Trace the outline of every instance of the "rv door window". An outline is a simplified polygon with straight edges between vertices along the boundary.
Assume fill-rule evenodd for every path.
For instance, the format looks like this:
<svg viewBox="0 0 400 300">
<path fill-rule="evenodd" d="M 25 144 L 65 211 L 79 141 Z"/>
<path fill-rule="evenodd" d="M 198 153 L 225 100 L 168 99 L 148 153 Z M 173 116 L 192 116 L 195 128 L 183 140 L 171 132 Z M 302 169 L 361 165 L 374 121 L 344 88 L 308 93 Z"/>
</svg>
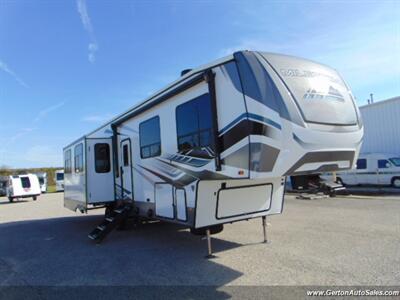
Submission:
<svg viewBox="0 0 400 300">
<path fill-rule="evenodd" d="M 357 169 L 366 169 L 367 167 L 367 163 L 366 159 L 358 159 L 357 162 Z"/>
<path fill-rule="evenodd" d="M 129 166 L 129 152 L 128 145 L 126 144 L 124 145 L 123 146 L 123 165 L 125 166 Z"/>
<path fill-rule="evenodd" d="M 378 159 L 378 168 L 389 168 L 390 164 L 388 160 L 384 159 L 380 159 L 379 161 Z"/>
<path fill-rule="evenodd" d="M 161 149 L 160 126 L 160 120 L 158 116 L 157 116 L 143 122 L 139 124 L 140 146 L 141 158 L 146 158 L 158 156 L 161 154 Z"/>
<path fill-rule="evenodd" d="M 67 150 L 65 153 L 65 158 L 64 165 L 65 173 L 71 173 L 72 169 L 72 165 L 71 150 Z"/>
<path fill-rule="evenodd" d="M 31 186 L 31 185 L 29 177 L 20 177 L 21 183 L 23 188 L 30 188 Z"/>
<path fill-rule="evenodd" d="M 95 169 L 96 173 L 106 173 L 110 172 L 111 168 L 110 163 L 110 149 L 109 144 L 105 143 L 96 143 L 94 149 L 95 147 Z"/>
<path fill-rule="evenodd" d="M 83 156 L 83 144 L 81 143 L 74 147 L 74 161 L 75 173 L 80 173 L 84 171 Z"/>
<path fill-rule="evenodd" d="M 205 94 L 190 101 L 180 105 L 176 109 L 177 134 L 178 144 L 178 150 L 181 152 L 186 153 L 191 150 L 195 150 L 197 156 L 209 156 L 209 152 L 206 148 L 213 148 L 212 135 L 212 119 L 211 102 L 209 94 Z"/>
</svg>

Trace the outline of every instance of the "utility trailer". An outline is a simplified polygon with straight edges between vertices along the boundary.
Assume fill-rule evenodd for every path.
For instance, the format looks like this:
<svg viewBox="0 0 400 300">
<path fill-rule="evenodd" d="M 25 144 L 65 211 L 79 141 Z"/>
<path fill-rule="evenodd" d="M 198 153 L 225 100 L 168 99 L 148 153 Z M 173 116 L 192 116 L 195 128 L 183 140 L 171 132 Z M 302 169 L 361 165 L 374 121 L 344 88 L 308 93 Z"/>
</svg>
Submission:
<svg viewBox="0 0 400 300">
<path fill-rule="evenodd" d="M 35 202 L 40 194 L 41 194 L 41 190 L 39 182 L 37 175 L 33 174 L 23 174 L 21 175 L 13 175 L 9 176 L 9 181 L 7 187 L 7 194 L 9 202 L 13 202 L 15 199 L 28 198 L 32 197 Z"/>
<path fill-rule="evenodd" d="M 65 176 L 65 206 L 72 210 L 86 211 L 99 206 L 106 206 L 106 219 L 88 237 L 99 241 L 128 216 L 177 223 L 189 228 L 192 232 L 206 234 L 210 245 L 210 233 L 221 231 L 223 224 L 262 217 L 265 232 L 265 217 L 282 212 L 286 176 L 317 173 L 350 169 L 358 155 L 363 135 L 363 130 L 359 112 L 349 88 L 335 70 L 315 62 L 290 56 L 262 52 L 240 51 L 226 57 L 192 70 L 185 70 L 179 79 L 142 102 L 64 148 Z"/>
</svg>

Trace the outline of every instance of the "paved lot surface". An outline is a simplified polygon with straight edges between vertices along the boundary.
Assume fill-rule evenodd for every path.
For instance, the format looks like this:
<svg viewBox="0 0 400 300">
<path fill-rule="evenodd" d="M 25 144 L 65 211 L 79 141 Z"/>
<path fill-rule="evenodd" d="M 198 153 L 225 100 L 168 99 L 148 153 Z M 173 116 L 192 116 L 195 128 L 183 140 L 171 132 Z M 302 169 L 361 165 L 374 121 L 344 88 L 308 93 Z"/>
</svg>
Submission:
<svg viewBox="0 0 400 300">
<path fill-rule="evenodd" d="M 205 259 L 206 241 L 174 225 L 163 223 L 146 224 L 134 229 L 113 232 L 102 245 L 94 245 L 86 236 L 102 219 L 101 210 L 85 215 L 77 214 L 63 208 L 62 193 L 42 195 L 36 202 L 31 201 L 10 203 L 4 198 L 0 198 L 0 285 L 161 285 L 211 285 L 215 286 L 232 285 L 399 285 L 400 279 L 400 197 L 353 198 L 349 199 L 337 198 L 314 200 L 297 200 L 292 196 L 286 196 L 284 214 L 268 218 L 271 225 L 268 229 L 271 244 L 261 244 L 262 234 L 261 220 L 246 221 L 224 226 L 225 230 L 212 239 L 217 258 L 210 260 Z"/>
</svg>

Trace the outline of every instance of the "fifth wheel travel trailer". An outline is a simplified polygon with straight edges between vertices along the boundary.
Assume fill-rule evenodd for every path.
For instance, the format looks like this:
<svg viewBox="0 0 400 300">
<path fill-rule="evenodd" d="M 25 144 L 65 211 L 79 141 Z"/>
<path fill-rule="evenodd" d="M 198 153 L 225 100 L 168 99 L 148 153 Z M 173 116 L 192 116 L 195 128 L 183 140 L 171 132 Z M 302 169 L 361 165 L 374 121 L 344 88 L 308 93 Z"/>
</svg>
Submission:
<svg viewBox="0 0 400 300">
<path fill-rule="evenodd" d="M 15 198 L 16 199 L 24 198 L 28 198 L 32 197 L 34 201 L 37 200 L 37 196 L 41 194 L 40 184 L 38 178 L 35 174 L 25 174 L 23 175 L 13 175 L 9 176 L 9 180 L 7 188 L 7 194 L 9 202 L 13 202 Z"/>
<path fill-rule="evenodd" d="M 240 51 L 194 70 L 184 70 L 180 78 L 131 109 L 119 115 L 96 130 L 78 139 L 64 148 L 65 178 L 64 206 L 72 210 L 86 211 L 97 206 L 106 207 L 105 221 L 89 234 L 90 238 L 99 241 L 128 216 L 144 219 L 154 219 L 181 224 L 195 233 L 206 234 L 211 255 L 210 234 L 221 231 L 223 224 L 262 217 L 265 241 L 265 216 L 282 213 L 286 176 L 350 169 L 357 158 L 363 135 L 363 130 L 359 112 L 349 88 L 335 70 L 315 62 L 290 56 L 262 52 Z"/>
</svg>

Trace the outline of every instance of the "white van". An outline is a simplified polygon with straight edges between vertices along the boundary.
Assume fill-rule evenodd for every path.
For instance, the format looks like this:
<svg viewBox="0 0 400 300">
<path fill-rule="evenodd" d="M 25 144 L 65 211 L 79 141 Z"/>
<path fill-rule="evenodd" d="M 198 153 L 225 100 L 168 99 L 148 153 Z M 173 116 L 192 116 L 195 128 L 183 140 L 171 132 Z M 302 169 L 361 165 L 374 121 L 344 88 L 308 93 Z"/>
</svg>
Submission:
<svg viewBox="0 0 400 300">
<path fill-rule="evenodd" d="M 367 154 L 360 154 L 356 164 L 356 169 L 352 169 L 348 171 L 337 173 L 337 181 L 345 185 L 391 185 L 396 188 L 400 188 L 400 155 L 381 153 L 371 153 Z M 326 174 L 320 177 L 330 179 L 332 175 Z"/>
<path fill-rule="evenodd" d="M 41 193 L 40 184 L 37 176 L 33 174 L 25 174 L 23 175 L 15 175 L 9 176 L 9 180 L 7 190 L 8 200 L 12 203 L 14 199 L 32 197 L 34 201 Z"/>
<path fill-rule="evenodd" d="M 54 180 L 56 184 L 56 192 L 59 192 L 64 191 L 64 170 L 56 170 L 55 172 L 55 176 Z"/>
</svg>

